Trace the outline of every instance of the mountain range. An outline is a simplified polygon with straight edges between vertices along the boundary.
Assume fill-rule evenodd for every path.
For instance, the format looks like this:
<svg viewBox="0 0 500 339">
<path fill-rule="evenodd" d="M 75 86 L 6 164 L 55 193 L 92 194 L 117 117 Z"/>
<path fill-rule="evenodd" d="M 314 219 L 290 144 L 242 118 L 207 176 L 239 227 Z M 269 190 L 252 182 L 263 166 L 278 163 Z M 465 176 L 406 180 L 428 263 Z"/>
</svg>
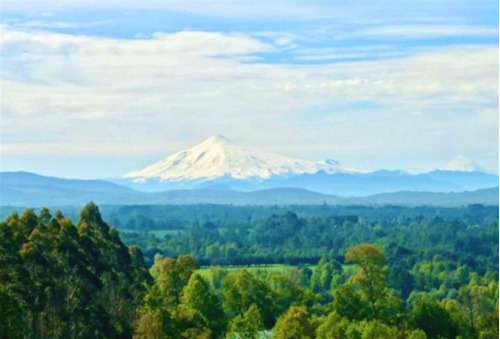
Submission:
<svg viewBox="0 0 500 339">
<path fill-rule="evenodd" d="M 195 146 L 173 154 L 155 163 L 117 178 L 102 180 L 84 180 L 49 177 L 27 172 L 0 172 L 0 205 L 32 206 L 53 205 L 79 205 L 91 200 L 103 204 L 176 204 L 199 203 L 250 204 L 316 204 L 320 203 L 343 204 L 398 204 L 421 205 L 430 204 L 457 205 L 475 203 L 498 204 L 498 175 L 485 172 L 481 166 L 462 157 L 457 158 L 438 169 L 425 173 L 413 174 L 400 170 L 395 171 L 385 170 L 370 171 L 344 167 L 337 161 L 329 159 L 318 162 L 297 159 L 246 148 L 220 135 L 215 135 Z"/>
<path fill-rule="evenodd" d="M 395 171 L 384 170 L 372 171 L 343 167 L 339 162 L 331 159 L 315 162 L 281 156 L 246 148 L 220 135 L 215 135 L 201 143 L 190 148 L 173 154 L 157 162 L 142 169 L 126 174 L 121 178 L 112 180 L 116 183 L 131 187 L 138 190 L 155 192 L 178 189 L 226 189 L 246 192 L 251 191 L 284 187 L 305 189 L 325 194 L 345 196 L 366 196 L 374 194 L 405 191 L 457 192 L 488 188 L 498 186 L 498 175 L 486 173 L 481 166 L 460 156 L 439 169 L 427 173 L 413 174 L 401 170 Z"/>
<path fill-rule="evenodd" d="M 472 204 L 498 205 L 499 191 L 497 187 L 466 192 L 448 193 L 424 192 L 407 192 L 384 193 L 363 197 L 344 197 L 320 193 L 298 188 L 278 188 L 246 192 L 230 190 L 214 189 L 175 190 L 160 192 L 144 192 L 101 180 L 73 180 L 42 176 L 26 172 L 1 172 L 0 177 L 0 206 L 12 206 L 27 207 L 83 205 L 89 201 L 93 201 L 99 204 L 128 205 L 169 204 L 209 204 L 260 205 L 319 204 L 336 204 L 343 205 L 356 204 L 379 205 L 401 205 L 416 206 L 423 205 L 460 206 Z"/>
</svg>

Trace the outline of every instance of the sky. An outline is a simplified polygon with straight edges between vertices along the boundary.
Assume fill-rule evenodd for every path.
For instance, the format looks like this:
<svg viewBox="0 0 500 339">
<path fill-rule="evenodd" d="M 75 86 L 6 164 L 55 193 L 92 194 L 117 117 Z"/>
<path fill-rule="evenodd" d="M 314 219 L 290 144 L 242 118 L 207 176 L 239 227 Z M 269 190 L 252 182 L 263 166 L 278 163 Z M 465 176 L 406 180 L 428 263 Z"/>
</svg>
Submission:
<svg viewBox="0 0 500 339">
<path fill-rule="evenodd" d="M 402 169 L 412 172 L 431 171 L 459 156 L 471 159 L 491 172 L 498 173 L 499 127 L 498 1 L 424 0 L 334 1 L 186 1 L 4 0 L 1 5 L 0 82 L 1 96 L 0 145 L 2 171 L 24 170 L 54 176 L 78 178 L 111 178 L 139 169 L 170 154 L 198 143 L 214 134 L 220 134 L 250 147 L 278 154 L 310 160 L 335 159 L 345 166 L 363 169 Z"/>
</svg>

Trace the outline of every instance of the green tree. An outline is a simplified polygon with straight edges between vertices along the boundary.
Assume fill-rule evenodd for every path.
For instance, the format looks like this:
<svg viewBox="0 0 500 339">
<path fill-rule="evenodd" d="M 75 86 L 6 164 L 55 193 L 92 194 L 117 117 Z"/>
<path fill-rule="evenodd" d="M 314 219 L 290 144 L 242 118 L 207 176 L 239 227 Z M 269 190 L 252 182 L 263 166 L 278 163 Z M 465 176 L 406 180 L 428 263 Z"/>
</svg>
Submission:
<svg viewBox="0 0 500 339">
<path fill-rule="evenodd" d="M 278 319 L 272 331 L 272 339 L 294 339 L 298 338 L 303 339 L 310 339 L 314 338 L 314 329 L 310 322 L 309 315 L 306 308 L 297 306 L 292 306 L 289 310 Z"/>
<path fill-rule="evenodd" d="M 211 291 L 208 283 L 198 274 L 192 274 L 188 283 L 183 290 L 181 298 L 181 303 L 194 310 L 196 310 L 208 321 L 208 326 L 217 337 L 220 334 L 225 326 L 224 314 L 219 299 Z"/>
<path fill-rule="evenodd" d="M 210 330 L 208 320 L 197 310 L 181 304 L 177 307 L 173 313 L 173 317 L 177 331 L 175 337 L 184 338 L 194 339 L 201 338 L 212 338 L 212 331 Z"/>
<path fill-rule="evenodd" d="M 498 304 L 496 309 L 488 315 L 484 316 L 480 321 L 480 325 L 479 336 L 480 339 L 494 338 L 498 335 L 499 331 L 499 317 Z"/>
<path fill-rule="evenodd" d="M 230 318 L 244 314 L 252 304 L 256 304 L 259 308 L 262 314 L 263 319 L 266 326 L 271 326 L 274 321 L 274 317 L 273 294 L 268 284 L 264 281 L 256 277 L 247 270 L 243 269 L 234 271 L 227 275 L 223 280 L 222 285 L 223 307 Z"/>
<path fill-rule="evenodd" d="M 377 339 L 396 338 L 398 337 L 398 333 L 397 329 L 375 320 L 367 322 L 364 326 L 361 339 Z"/>
<path fill-rule="evenodd" d="M 363 302 L 361 293 L 356 290 L 351 284 L 346 284 L 339 287 L 334 293 L 334 301 L 333 306 L 336 311 L 340 316 L 345 317 L 350 320 L 360 320 L 365 319 L 368 315 L 370 311 L 367 304 Z"/>
<path fill-rule="evenodd" d="M 334 265 L 326 260 L 325 258 L 321 258 L 318 264 L 315 268 L 311 277 L 311 287 L 314 292 L 321 292 L 328 291 L 331 285 L 332 277 L 334 270 Z"/>
<path fill-rule="evenodd" d="M 486 317 L 492 313 L 494 309 L 491 299 L 488 295 L 488 287 L 475 285 L 471 286 L 467 285 L 460 288 L 458 296 L 459 301 L 463 307 L 468 328 L 469 336 L 474 337 L 478 337 L 479 328 L 479 324 L 484 317 Z"/>
<path fill-rule="evenodd" d="M 239 315 L 232 319 L 228 324 L 227 339 L 258 339 L 260 335 L 258 334 L 266 329 L 265 328 L 261 313 L 257 305 L 253 303 L 249 308 L 243 315 Z"/>
<path fill-rule="evenodd" d="M 386 289 L 385 278 L 387 270 L 385 266 L 385 257 L 382 251 L 378 248 L 370 244 L 361 244 L 357 246 L 349 248 L 345 257 L 346 262 L 355 264 L 357 268 L 357 272 L 351 277 L 350 282 L 355 285 L 359 286 L 363 299 L 368 302 L 371 312 L 371 318 L 375 319 L 379 318 L 380 310 L 387 307 L 389 303 L 388 299 L 389 295 Z"/>
<path fill-rule="evenodd" d="M 145 312 L 136 320 L 135 327 L 134 339 L 164 339 L 168 338 L 167 334 L 164 331 L 163 324 L 161 320 L 154 312 Z"/>
<path fill-rule="evenodd" d="M 180 256 L 176 259 L 170 258 L 164 258 L 158 257 L 151 269 L 157 276 L 154 284 L 146 297 L 146 302 L 154 309 L 162 307 L 172 312 L 180 303 L 180 297 L 182 290 L 189 280 L 194 271 L 199 267 L 191 256 Z"/>
<path fill-rule="evenodd" d="M 52 216 L 48 209 L 43 208 L 38 217 L 31 209 L 27 210 L 19 218 L 16 213 L 0 224 L 0 313 L 2 317 L 0 328 L 0 337 L 57 338 L 97 337 L 115 338 L 132 336 L 132 324 L 141 294 L 148 282 L 148 275 L 140 256 L 133 261 L 127 247 L 121 242 L 117 232 L 104 223 L 96 206 L 91 203 L 83 208 L 77 228 L 59 212 Z"/>
<path fill-rule="evenodd" d="M 437 338 L 441 337 L 445 338 L 450 337 L 454 325 L 449 314 L 435 299 L 428 296 L 423 296 L 416 301 L 410 315 L 411 321 L 415 327 L 423 330 L 426 334 L 428 338 Z"/>
<path fill-rule="evenodd" d="M 412 331 L 411 331 L 408 337 L 408 339 L 427 339 L 427 335 L 426 334 L 423 330 L 419 329 L 417 329 Z"/>
<path fill-rule="evenodd" d="M 342 316 L 336 312 L 331 312 L 323 321 L 318 328 L 316 334 L 318 339 L 341 339 L 348 338 L 348 334 L 349 327 L 352 327 L 353 323 L 346 318 Z"/>
</svg>

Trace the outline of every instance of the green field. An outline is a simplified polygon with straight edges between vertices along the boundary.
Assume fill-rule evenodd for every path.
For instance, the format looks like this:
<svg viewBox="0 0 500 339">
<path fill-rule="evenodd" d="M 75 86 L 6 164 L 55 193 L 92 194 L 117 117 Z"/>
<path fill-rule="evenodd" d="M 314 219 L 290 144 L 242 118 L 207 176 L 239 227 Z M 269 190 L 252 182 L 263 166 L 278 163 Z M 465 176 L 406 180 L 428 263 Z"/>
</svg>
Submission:
<svg viewBox="0 0 500 339">
<path fill-rule="evenodd" d="M 182 235 L 184 231 L 182 230 L 157 230 L 141 231 L 133 230 L 119 229 L 118 231 L 123 234 L 124 233 L 137 233 L 143 235 L 144 235 L 148 234 L 153 235 L 157 238 L 162 239 L 168 234 L 169 235 L 173 235 L 177 236 L 178 235 Z"/>
<path fill-rule="evenodd" d="M 229 271 L 232 271 L 240 269 L 246 269 L 254 273 L 258 271 L 265 270 L 269 272 L 273 272 L 278 273 L 285 272 L 290 269 L 294 267 L 293 265 L 276 264 L 272 265 L 262 265 L 240 266 L 227 266 L 221 267 Z M 208 277 L 208 274 L 210 270 L 211 266 L 202 267 L 196 271 L 204 277 Z M 316 265 L 305 265 L 313 271 Z"/>
<path fill-rule="evenodd" d="M 254 273 L 265 270 L 266 271 L 276 273 L 286 273 L 287 271 L 295 266 L 291 265 L 277 264 L 271 265 L 262 265 L 240 266 L 223 266 L 222 268 L 229 271 L 232 271 L 240 269 L 246 269 Z M 211 266 L 203 266 L 196 271 L 205 278 L 207 278 L 210 270 Z M 354 268 L 352 265 L 343 265 L 343 271 L 349 276 L 353 274 Z M 317 265 L 304 265 L 313 271 Z"/>
</svg>

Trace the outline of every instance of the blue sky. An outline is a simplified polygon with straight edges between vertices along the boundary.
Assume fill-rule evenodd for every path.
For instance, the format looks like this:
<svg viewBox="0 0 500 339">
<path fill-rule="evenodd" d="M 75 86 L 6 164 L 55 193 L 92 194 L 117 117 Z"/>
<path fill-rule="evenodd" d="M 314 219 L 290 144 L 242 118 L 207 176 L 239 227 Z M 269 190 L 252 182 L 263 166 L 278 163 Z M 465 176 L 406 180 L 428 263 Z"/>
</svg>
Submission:
<svg viewBox="0 0 500 339">
<path fill-rule="evenodd" d="M 1 83 L 2 87 L 1 170 L 25 170 L 52 175 L 87 178 L 118 176 L 203 140 L 213 134 L 221 134 L 253 147 L 276 153 L 313 160 L 333 158 L 347 166 L 365 169 L 404 169 L 415 172 L 432 170 L 458 156 L 470 158 L 493 172 L 498 172 L 498 1 L 476 1 L 206 1 L 7 1 L 2 1 Z"/>
</svg>

